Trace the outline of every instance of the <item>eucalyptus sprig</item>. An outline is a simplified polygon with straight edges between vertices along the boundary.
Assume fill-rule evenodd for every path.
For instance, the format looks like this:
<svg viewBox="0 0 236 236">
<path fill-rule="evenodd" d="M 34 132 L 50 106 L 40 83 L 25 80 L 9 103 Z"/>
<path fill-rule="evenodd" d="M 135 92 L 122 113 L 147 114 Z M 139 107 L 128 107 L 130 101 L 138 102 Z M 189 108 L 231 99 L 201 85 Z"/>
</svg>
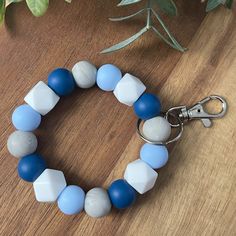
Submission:
<svg viewBox="0 0 236 236">
<path fill-rule="evenodd" d="M 139 38 L 149 30 L 153 31 L 156 35 L 173 48 L 183 52 L 187 49 L 182 47 L 171 33 L 162 19 L 159 13 L 154 9 L 157 8 L 164 13 L 173 16 L 177 16 L 177 8 L 173 0 L 121 0 L 118 6 L 132 5 L 141 1 L 146 3 L 144 8 L 130 15 L 122 17 L 114 18 L 110 18 L 111 21 L 122 21 L 127 20 L 140 15 L 145 15 L 146 23 L 144 27 L 138 32 L 127 39 L 102 51 L 101 53 L 107 53 L 116 51 L 125 47 L 129 45 Z M 49 0 L 0 0 L 0 25 L 4 20 L 6 9 L 10 4 L 25 1 L 29 9 L 34 16 L 38 17 L 43 15 L 47 11 L 49 4 Z M 227 8 L 231 8 L 234 0 L 201 0 L 201 2 L 207 2 L 206 7 L 206 11 L 208 12 L 222 5 L 226 6 Z M 153 23 L 153 19 L 155 19 L 159 22 L 162 29 L 161 32 Z M 73 0 L 63 0 L 69 3 Z M 164 33 L 163 35 L 162 30 Z"/>
<path fill-rule="evenodd" d="M 137 12 L 127 16 L 115 18 L 108 18 L 112 21 L 122 21 L 127 20 L 142 14 L 146 14 L 146 26 L 138 32 L 127 39 L 121 42 L 101 51 L 101 53 L 108 53 L 116 51 L 121 49 L 129 45 L 139 38 L 145 33 L 150 30 L 154 32 L 156 35 L 173 48 L 183 52 L 188 49 L 181 46 L 175 38 L 170 32 L 158 13 L 155 10 L 155 5 L 163 12 L 171 16 L 177 16 L 177 8 L 173 0 L 146 0 L 146 6 Z M 208 0 L 206 10 L 208 12 L 214 9 L 220 5 L 224 5 L 230 9 L 234 0 Z M 123 6 L 130 5 L 143 1 L 141 0 L 122 0 L 117 6 Z M 166 35 L 166 36 L 161 33 L 153 24 L 152 18 L 153 17 L 159 22 Z M 202 0 L 203 3 L 206 0 Z"/>
<path fill-rule="evenodd" d="M 159 8 L 161 10 L 165 13 L 169 15 L 176 16 L 177 14 L 177 8 L 175 4 L 172 0 L 147 0 L 147 3 L 145 7 L 137 12 L 132 14 L 132 15 L 116 18 L 110 18 L 111 21 L 122 21 L 127 20 L 142 14 L 146 14 L 146 24 L 140 31 L 133 35 L 129 38 L 102 51 L 101 53 L 108 53 L 116 51 L 121 49 L 131 44 L 145 33 L 150 30 L 152 31 L 160 38 L 170 46 L 182 52 L 183 52 L 187 49 L 183 47 L 182 47 L 168 29 L 167 27 L 161 18 L 161 17 L 154 9 L 154 4 L 156 4 Z M 133 4 L 142 1 L 140 0 L 122 0 L 117 6 L 121 6 Z M 154 27 L 152 19 L 153 17 L 159 22 L 166 35 L 162 34 L 160 30 L 155 26 Z"/>
<path fill-rule="evenodd" d="M 207 2 L 206 11 L 208 12 L 212 10 L 213 10 L 221 5 L 223 5 L 230 9 L 231 9 L 233 2 L 233 0 L 208 0 Z M 203 0 L 204 3 L 205 0 Z"/>
</svg>

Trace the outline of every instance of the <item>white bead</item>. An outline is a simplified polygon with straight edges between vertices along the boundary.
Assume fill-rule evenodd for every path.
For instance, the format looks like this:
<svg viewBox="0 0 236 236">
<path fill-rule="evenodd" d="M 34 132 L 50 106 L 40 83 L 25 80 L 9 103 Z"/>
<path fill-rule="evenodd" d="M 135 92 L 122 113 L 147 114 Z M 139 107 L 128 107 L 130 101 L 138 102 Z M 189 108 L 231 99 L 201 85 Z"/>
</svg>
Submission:
<svg viewBox="0 0 236 236">
<path fill-rule="evenodd" d="M 60 98 L 55 92 L 42 81 L 39 81 L 29 92 L 25 97 L 24 99 L 27 104 L 29 105 L 36 111 L 42 115 L 46 115 L 47 113 L 53 109 L 58 102 Z"/>
<path fill-rule="evenodd" d="M 33 184 L 35 194 L 37 201 L 42 202 L 55 202 L 62 191 L 66 186 L 66 181 L 63 172 L 61 171 L 50 169 L 46 169 L 35 181 Z"/>
<path fill-rule="evenodd" d="M 124 178 L 135 190 L 141 194 L 142 194 L 148 191 L 153 188 L 154 185 L 158 176 L 158 173 L 153 170 L 150 166 L 143 161 L 139 159 L 128 164 L 124 174 Z"/>
<path fill-rule="evenodd" d="M 134 102 L 136 102 L 146 89 L 145 85 L 137 78 L 134 76 L 130 74 L 126 73 L 116 86 L 114 91 L 113 92 L 116 97 L 120 102 L 129 106 L 132 106 Z"/>
<path fill-rule="evenodd" d="M 144 122 L 143 127 L 143 132 L 144 136 L 150 140 L 158 142 L 162 142 L 168 140 L 171 134 L 171 127 L 168 121 L 164 118 L 160 116 L 156 117 L 155 117 Z"/>
<path fill-rule="evenodd" d="M 72 71 L 73 76 L 78 87 L 83 88 L 89 88 L 95 85 L 96 81 L 96 77 L 97 71 L 96 67 L 94 65 L 87 61 L 80 61 L 73 66 Z"/>
<path fill-rule="evenodd" d="M 16 130 L 9 136 L 7 143 L 7 147 L 10 153 L 15 157 L 20 158 L 27 155 L 34 153 L 36 151 L 38 143 L 36 136 L 31 132 L 27 132 Z"/>
<path fill-rule="evenodd" d="M 110 212 L 111 208 L 111 204 L 107 191 L 102 188 L 97 188 L 94 188 L 87 192 L 85 199 L 85 203 L 84 208 L 87 214 L 92 217 L 101 217 L 106 215 Z"/>
</svg>

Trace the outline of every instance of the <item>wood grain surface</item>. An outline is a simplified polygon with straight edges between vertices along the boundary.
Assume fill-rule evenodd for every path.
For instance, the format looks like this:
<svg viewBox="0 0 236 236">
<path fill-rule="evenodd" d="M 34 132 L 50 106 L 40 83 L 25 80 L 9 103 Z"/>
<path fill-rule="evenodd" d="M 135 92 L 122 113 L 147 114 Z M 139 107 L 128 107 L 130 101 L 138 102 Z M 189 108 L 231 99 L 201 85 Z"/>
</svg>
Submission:
<svg viewBox="0 0 236 236">
<path fill-rule="evenodd" d="M 109 55 L 99 55 L 99 51 L 130 36 L 139 30 L 145 23 L 143 17 L 124 23 L 114 23 L 107 20 L 108 16 L 117 16 L 130 13 L 141 6 L 120 8 L 115 7 L 117 1 L 73 1 L 70 6 L 62 1 L 51 1 L 49 10 L 43 18 L 33 18 L 24 3 L 10 6 L 7 12 L 6 26 L 0 28 L 0 113 L 0 235 L 162 235 L 199 235 L 217 235 L 232 236 L 236 235 L 236 108 L 236 23 L 231 11 L 221 8 L 205 16 L 204 6 L 197 1 L 178 1 L 179 18 L 164 18 L 171 29 L 182 44 L 191 50 L 183 54 L 178 52 L 165 45 L 150 32 L 125 50 Z M 113 210 L 109 216 L 101 219 L 90 218 L 84 213 L 74 216 L 66 216 L 59 212 L 56 204 L 41 204 L 35 200 L 32 185 L 20 180 L 17 175 L 17 160 L 9 155 L 6 146 L 6 141 L 9 135 L 14 129 L 11 123 L 11 114 L 15 107 L 23 103 L 24 96 L 35 83 L 40 80 L 46 81 L 48 73 L 56 67 L 72 67 L 74 63 L 83 59 L 90 60 L 98 66 L 105 63 L 113 63 L 120 67 L 123 72 L 129 72 L 141 78 L 147 86 L 149 91 L 159 95 L 162 101 L 164 110 L 171 106 L 183 104 L 190 105 L 211 94 L 218 94 L 227 98 L 229 109 L 227 116 L 220 120 L 215 120 L 212 128 L 208 129 L 204 128 L 200 121 L 194 121 L 186 125 L 182 139 L 169 147 L 170 159 L 168 165 L 159 171 L 159 178 L 153 190 L 139 197 L 135 205 L 129 209 L 122 211 Z M 139 150 L 143 142 L 136 135 L 136 118 L 131 108 L 120 104 L 111 93 L 102 92 L 97 87 L 89 90 L 76 89 L 72 96 L 61 100 L 55 109 L 43 119 L 42 125 L 37 132 L 40 144 L 38 150 L 47 160 L 49 167 L 62 170 L 65 174 L 69 184 L 78 184 L 86 190 L 96 186 L 106 187 L 114 180 L 122 177 L 126 165 L 139 157 Z"/>
</svg>

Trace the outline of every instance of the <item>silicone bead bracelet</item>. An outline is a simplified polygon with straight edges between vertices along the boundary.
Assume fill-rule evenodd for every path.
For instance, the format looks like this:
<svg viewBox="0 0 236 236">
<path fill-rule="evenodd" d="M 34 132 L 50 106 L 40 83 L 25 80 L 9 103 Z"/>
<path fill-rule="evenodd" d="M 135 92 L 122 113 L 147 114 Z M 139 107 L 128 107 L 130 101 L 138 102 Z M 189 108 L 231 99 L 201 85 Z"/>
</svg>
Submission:
<svg viewBox="0 0 236 236">
<path fill-rule="evenodd" d="M 80 61 L 73 66 L 72 71 L 60 67 L 49 74 L 47 84 L 42 81 L 38 82 L 29 92 L 23 100 L 27 103 L 17 107 L 12 114 L 12 123 L 17 130 L 9 136 L 7 144 L 9 152 L 14 156 L 19 158 L 18 167 L 18 174 L 24 181 L 32 182 L 37 201 L 42 202 L 57 202 L 59 209 L 64 213 L 70 215 L 79 213 L 84 209 L 87 214 L 93 217 L 101 217 L 106 215 L 110 212 L 112 205 L 119 209 L 127 208 L 132 205 L 135 201 L 137 194 L 143 194 L 153 188 L 159 174 L 155 170 L 164 166 L 168 160 L 168 152 L 166 146 L 162 145 L 169 139 L 171 132 L 171 125 L 165 118 L 160 115 L 161 105 L 159 98 L 153 94 L 145 92 L 147 87 L 136 77 L 127 73 L 122 77 L 121 70 L 114 65 L 108 64 L 102 66 L 98 69 L 88 61 Z M 161 145 L 156 145 L 148 143 L 144 144 L 140 151 L 140 158 L 128 164 L 124 173 L 124 177 L 113 182 L 106 190 L 102 188 L 93 188 L 85 194 L 81 187 L 73 185 L 67 185 L 63 172 L 61 171 L 48 168 L 43 157 L 36 152 L 38 143 L 35 134 L 32 132 L 40 126 L 42 116 L 44 116 L 54 108 L 61 98 L 72 93 L 76 86 L 81 88 L 88 89 L 96 84 L 101 90 L 113 92 L 118 101 L 128 106 L 133 106 L 134 111 L 138 118 L 144 120 L 142 131 L 142 135 L 148 140 L 159 143 Z"/>
</svg>

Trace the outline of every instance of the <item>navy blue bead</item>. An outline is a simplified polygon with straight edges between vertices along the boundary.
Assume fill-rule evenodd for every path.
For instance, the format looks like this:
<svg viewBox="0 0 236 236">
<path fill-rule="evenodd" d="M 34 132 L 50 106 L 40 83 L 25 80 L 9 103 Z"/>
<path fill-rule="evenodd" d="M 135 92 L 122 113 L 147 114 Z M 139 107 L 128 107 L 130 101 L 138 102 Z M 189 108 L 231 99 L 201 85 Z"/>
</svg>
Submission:
<svg viewBox="0 0 236 236">
<path fill-rule="evenodd" d="M 144 93 L 134 104 L 134 110 L 136 115 L 141 119 L 145 120 L 150 119 L 159 115 L 160 115 L 161 108 L 161 104 L 159 98 L 156 96 L 150 93 Z"/>
<path fill-rule="evenodd" d="M 120 179 L 113 182 L 108 189 L 109 196 L 113 205 L 117 208 L 120 209 L 126 208 L 130 206 L 135 202 L 136 198 L 136 192 L 125 180 L 121 179 Z"/>
<path fill-rule="evenodd" d="M 72 73 L 68 70 L 64 68 L 58 68 L 51 72 L 48 77 L 48 86 L 56 93 L 60 96 L 64 96 L 69 95 L 73 91 L 75 87 L 75 82 Z"/>
<path fill-rule="evenodd" d="M 42 157 L 38 154 L 31 154 L 26 156 L 25 156 L 19 161 L 18 166 L 18 175 L 24 180 L 30 182 L 34 182 L 41 174 L 46 168 L 46 163 Z"/>
</svg>

